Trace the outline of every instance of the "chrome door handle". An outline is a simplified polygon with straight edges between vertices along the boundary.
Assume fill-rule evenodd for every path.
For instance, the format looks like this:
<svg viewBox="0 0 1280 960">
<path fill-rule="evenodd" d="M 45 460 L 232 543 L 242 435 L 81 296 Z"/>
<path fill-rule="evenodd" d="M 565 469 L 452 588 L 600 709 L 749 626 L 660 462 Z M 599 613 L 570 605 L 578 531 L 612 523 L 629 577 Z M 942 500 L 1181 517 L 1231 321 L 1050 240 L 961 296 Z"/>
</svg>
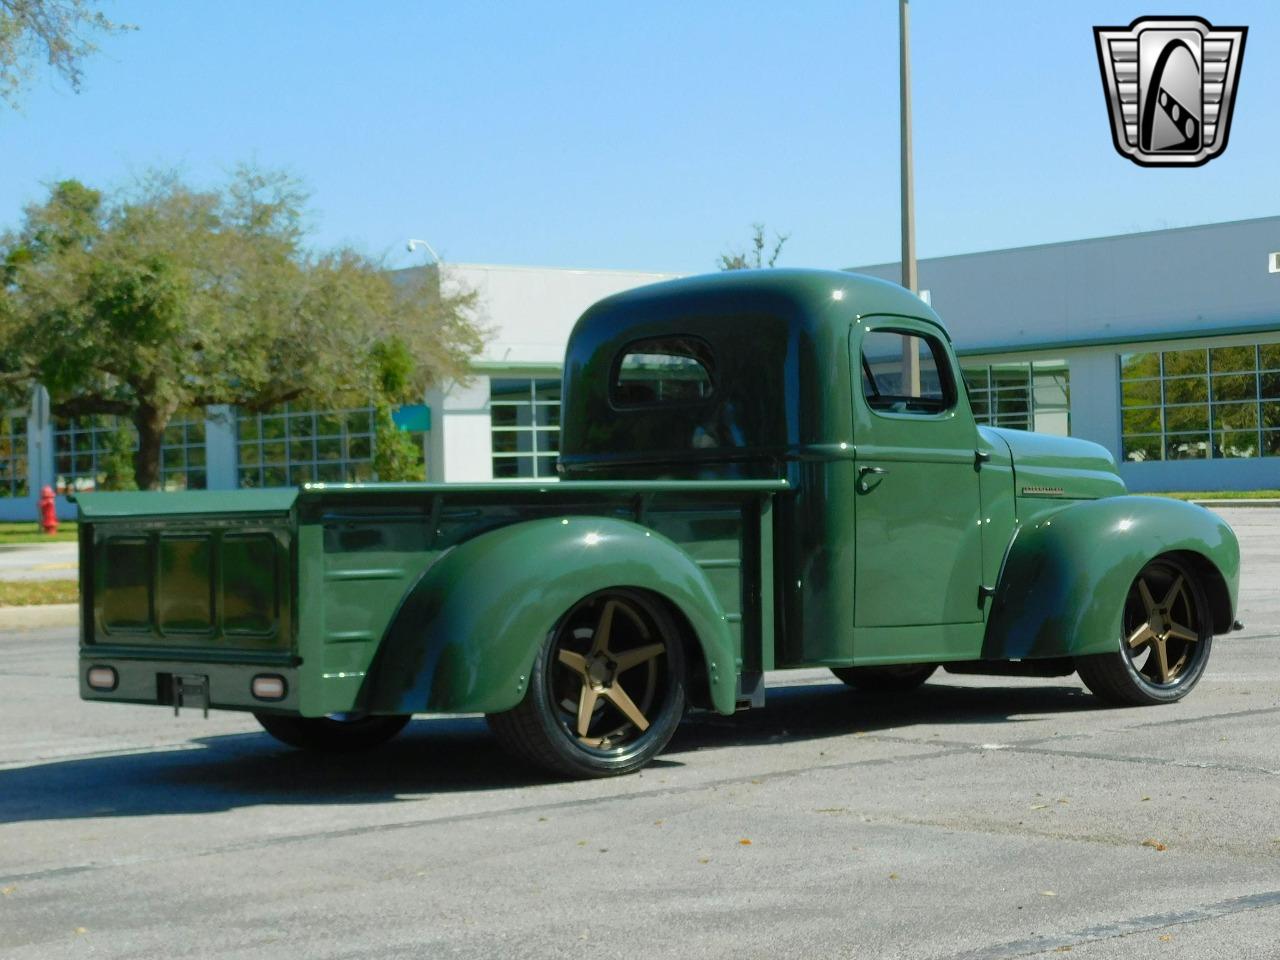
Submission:
<svg viewBox="0 0 1280 960">
<path fill-rule="evenodd" d="M 860 492 L 865 493 L 870 492 L 871 486 L 867 478 L 872 475 L 879 476 L 887 475 L 889 471 L 883 467 L 863 466 L 858 469 L 858 480 L 857 487 Z"/>
</svg>

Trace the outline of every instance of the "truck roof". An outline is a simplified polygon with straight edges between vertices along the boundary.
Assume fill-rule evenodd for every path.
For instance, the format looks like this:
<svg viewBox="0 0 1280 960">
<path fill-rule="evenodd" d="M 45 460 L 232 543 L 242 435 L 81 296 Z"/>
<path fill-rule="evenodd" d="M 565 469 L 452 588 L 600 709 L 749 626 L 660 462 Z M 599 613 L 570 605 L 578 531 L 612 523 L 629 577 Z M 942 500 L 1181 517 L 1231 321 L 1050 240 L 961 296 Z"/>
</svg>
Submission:
<svg viewBox="0 0 1280 960">
<path fill-rule="evenodd" d="M 610 296 L 589 308 L 576 324 L 567 343 L 560 427 L 560 466 L 569 479 L 641 478 L 700 478 L 741 479 L 777 476 L 780 462 L 802 456 L 816 444 L 850 442 L 848 333 L 859 318 L 875 315 L 911 317 L 935 325 L 942 340 L 951 338 L 930 306 L 899 285 L 844 271 L 770 269 L 726 272 L 656 283 Z"/>
<path fill-rule="evenodd" d="M 800 268 L 733 270 L 669 280 L 630 289 L 603 299 L 586 312 L 579 323 L 591 322 L 599 312 L 662 300 L 708 302 L 719 297 L 738 304 L 753 296 L 772 301 L 783 299 L 800 308 L 792 315 L 798 323 L 819 323 L 826 319 L 847 321 L 851 317 L 886 314 L 910 316 L 934 323 L 950 341 L 950 334 L 940 317 L 918 297 L 897 284 L 874 277 L 847 271 Z"/>
</svg>

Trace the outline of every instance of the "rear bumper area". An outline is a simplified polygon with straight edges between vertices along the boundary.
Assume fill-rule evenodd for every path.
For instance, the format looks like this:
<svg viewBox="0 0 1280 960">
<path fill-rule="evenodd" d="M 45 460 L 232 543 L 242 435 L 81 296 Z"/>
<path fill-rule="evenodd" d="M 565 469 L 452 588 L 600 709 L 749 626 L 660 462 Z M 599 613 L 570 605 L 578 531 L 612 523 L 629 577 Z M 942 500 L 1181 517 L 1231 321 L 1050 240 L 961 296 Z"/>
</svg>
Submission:
<svg viewBox="0 0 1280 960">
<path fill-rule="evenodd" d="M 95 656 L 93 650 L 81 650 L 79 664 L 80 697 L 84 700 L 156 705 L 173 707 L 178 698 L 185 709 L 202 709 L 205 699 L 209 709 L 297 713 L 299 708 L 296 668 L 273 665 L 195 662 L 178 660 L 140 659 Z M 284 696 L 275 698 L 254 696 L 253 685 L 256 678 L 278 678 L 284 682 Z M 91 670 L 97 683 L 96 687 L 90 684 Z M 187 694 L 174 693 L 180 687 L 186 688 Z M 192 688 L 200 690 L 198 695 L 191 695 Z"/>
</svg>

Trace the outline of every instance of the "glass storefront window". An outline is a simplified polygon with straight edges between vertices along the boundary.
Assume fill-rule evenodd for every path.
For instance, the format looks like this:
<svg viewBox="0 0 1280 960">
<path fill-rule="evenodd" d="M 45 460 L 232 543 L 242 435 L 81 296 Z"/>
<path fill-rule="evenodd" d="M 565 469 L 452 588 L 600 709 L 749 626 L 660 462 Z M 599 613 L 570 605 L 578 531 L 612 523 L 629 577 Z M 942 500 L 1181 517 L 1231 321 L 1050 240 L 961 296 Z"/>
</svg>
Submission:
<svg viewBox="0 0 1280 960">
<path fill-rule="evenodd" d="M 241 487 L 294 486 L 309 482 L 368 482 L 374 480 L 375 421 L 373 407 L 323 411 L 296 409 L 287 404 L 280 408 L 261 413 L 240 413 L 236 420 L 238 468 L 238 482 Z"/>
<path fill-rule="evenodd" d="M 1130 461 L 1200 458 L 1221 459 L 1280 455 L 1275 437 L 1268 432 L 1280 429 L 1280 344 L 1261 344 L 1124 355 L 1119 357 L 1123 456 Z"/>
<path fill-rule="evenodd" d="M 1065 436 L 1069 434 L 1069 370 L 1065 361 L 1051 360 L 1031 363 L 1013 363 L 962 367 L 962 373 L 975 419 L 980 424 L 1029 430 Z"/>
<path fill-rule="evenodd" d="M 55 486 L 58 493 L 94 490 L 105 480 L 104 464 L 111 437 L 123 422 L 130 438 L 132 450 L 137 450 L 137 434 L 131 422 L 114 416 L 99 415 L 74 418 L 55 418 L 53 431 Z M 207 482 L 204 416 L 200 412 L 176 415 L 170 422 L 163 436 L 160 457 L 160 487 L 165 490 L 206 489 Z"/>
</svg>

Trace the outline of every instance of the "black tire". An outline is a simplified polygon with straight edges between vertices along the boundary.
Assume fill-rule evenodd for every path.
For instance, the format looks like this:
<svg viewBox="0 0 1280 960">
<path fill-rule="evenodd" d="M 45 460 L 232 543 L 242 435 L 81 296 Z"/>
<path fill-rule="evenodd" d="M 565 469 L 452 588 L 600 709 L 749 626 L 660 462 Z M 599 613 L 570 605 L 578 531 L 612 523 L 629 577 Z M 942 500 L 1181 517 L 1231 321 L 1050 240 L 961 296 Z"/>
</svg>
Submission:
<svg viewBox="0 0 1280 960">
<path fill-rule="evenodd" d="M 660 600 L 641 591 L 613 588 L 590 595 L 568 610 L 545 640 L 537 655 L 524 699 L 513 709 L 486 717 L 498 740 L 519 757 L 556 774 L 572 778 L 599 778 L 630 773 L 644 766 L 666 746 L 682 718 L 685 707 L 686 670 L 683 643 L 678 628 Z M 632 705 L 633 714 L 618 704 L 623 700 Z M 631 719 L 638 714 L 644 726 Z"/>
<path fill-rule="evenodd" d="M 256 713 L 255 717 L 267 733 L 282 743 L 303 750 L 328 753 L 351 753 L 376 747 L 388 741 L 398 734 L 410 720 L 410 716 L 336 716 L 311 718 L 263 713 Z"/>
<path fill-rule="evenodd" d="M 831 668 L 832 673 L 845 684 L 869 694 L 895 694 L 909 692 L 921 686 L 937 669 L 937 663 L 901 664 L 861 667 Z"/>
<path fill-rule="evenodd" d="M 1172 557 L 1160 557 L 1146 564 L 1127 592 L 1122 617 L 1118 651 L 1076 658 L 1076 668 L 1087 689 L 1107 703 L 1124 706 L 1140 706 L 1175 702 L 1186 696 L 1202 676 L 1210 655 L 1213 637 L 1210 608 L 1204 587 L 1186 565 Z"/>
</svg>

